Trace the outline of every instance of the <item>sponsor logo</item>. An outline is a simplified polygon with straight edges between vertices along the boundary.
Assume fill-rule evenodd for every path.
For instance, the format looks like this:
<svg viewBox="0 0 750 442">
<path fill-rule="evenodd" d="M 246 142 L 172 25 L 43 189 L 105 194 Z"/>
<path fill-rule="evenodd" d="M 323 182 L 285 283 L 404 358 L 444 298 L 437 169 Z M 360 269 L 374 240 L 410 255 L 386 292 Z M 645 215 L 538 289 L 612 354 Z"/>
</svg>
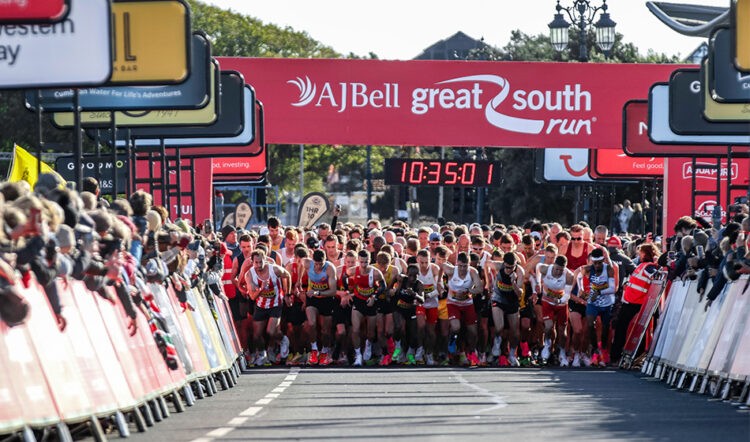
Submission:
<svg viewBox="0 0 750 442">
<path fill-rule="evenodd" d="M 417 87 L 410 91 L 411 102 L 409 109 L 413 115 L 422 116 L 434 111 L 483 111 L 486 122 L 495 127 L 506 131 L 527 134 L 556 134 L 565 135 L 592 134 L 593 125 L 598 119 L 592 115 L 592 94 L 579 84 L 566 84 L 557 90 L 535 90 L 512 89 L 509 80 L 501 76 L 489 74 L 480 74 L 449 79 L 435 83 L 430 87 Z M 295 107 L 327 107 L 335 109 L 340 113 L 360 108 L 389 109 L 401 108 L 400 84 L 396 83 L 381 83 L 375 86 L 357 82 L 323 83 L 321 87 L 305 75 L 286 82 L 298 88 L 299 96 L 291 105 Z M 547 114 L 543 119 L 535 115 L 541 111 Z M 548 113 L 553 113 L 554 117 L 550 118 Z"/>
<path fill-rule="evenodd" d="M 706 179 L 715 180 L 718 172 L 715 164 L 705 163 L 697 163 L 694 171 L 692 163 L 684 163 L 682 169 L 682 179 L 692 179 L 694 173 L 696 179 Z M 739 177 L 739 165 L 735 163 L 731 165 L 731 180 L 736 181 Z M 726 165 L 722 164 L 720 171 L 720 177 L 722 180 L 726 180 L 729 172 Z"/>
<path fill-rule="evenodd" d="M 696 209 L 694 215 L 697 217 L 703 218 L 706 222 L 711 223 L 714 209 L 717 203 L 713 200 L 706 200 L 699 205 Z M 720 205 L 722 222 L 723 223 L 725 222 L 727 213 Z"/>
</svg>

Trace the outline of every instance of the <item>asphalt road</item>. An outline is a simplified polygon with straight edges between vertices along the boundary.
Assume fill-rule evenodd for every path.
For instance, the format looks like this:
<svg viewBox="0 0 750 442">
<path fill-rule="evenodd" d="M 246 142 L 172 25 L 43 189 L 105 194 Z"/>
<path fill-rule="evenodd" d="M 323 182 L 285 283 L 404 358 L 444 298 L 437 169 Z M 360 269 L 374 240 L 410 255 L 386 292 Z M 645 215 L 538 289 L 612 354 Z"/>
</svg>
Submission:
<svg viewBox="0 0 750 442">
<path fill-rule="evenodd" d="M 520 441 L 603 440 L 750 441 L 750 413 L 704 396 L 671 390 L 663 383 L 641 379 L 636 373 L 611 370 L 410 368 L 372 369 L 301 368 L 291 369 L 272 368 L 247 371 L 234 388 L 198 402 L 184 413 L 177 413 L 141 434 L 133 432 L 132 441 L 291 440 L 347 440 L 351 439 L 420 440 L 509 440 Z"/>
</svg>

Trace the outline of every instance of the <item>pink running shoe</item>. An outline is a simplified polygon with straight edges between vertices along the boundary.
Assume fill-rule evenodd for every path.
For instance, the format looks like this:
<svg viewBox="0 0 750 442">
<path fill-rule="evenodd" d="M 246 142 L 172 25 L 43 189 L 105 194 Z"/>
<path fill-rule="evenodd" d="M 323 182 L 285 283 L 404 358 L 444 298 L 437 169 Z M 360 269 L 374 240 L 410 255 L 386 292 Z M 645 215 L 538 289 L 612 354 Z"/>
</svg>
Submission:
<svg viewBox="0 0 750 442">
<path fill-rule="evenodd" d="M 604 349 L 605 350 L 601 350 L 601 360 L 604 364 L 609 365 L 610 365 L 610 355 L 608 350 Z"/>
<path fill-rule="evenodd" d="M 598 352 L 594 352 L 591 358 L 591 364 L 594 365 L 599 365 L 600 359 L 599 354 Z"/>
<path fill-rule="evenodd" d="M 505 355 L 501 355 L 498 360 L 498 366 L 501 367 L 507 367 L 510 365 L 506 356 Z"/>
</svg>

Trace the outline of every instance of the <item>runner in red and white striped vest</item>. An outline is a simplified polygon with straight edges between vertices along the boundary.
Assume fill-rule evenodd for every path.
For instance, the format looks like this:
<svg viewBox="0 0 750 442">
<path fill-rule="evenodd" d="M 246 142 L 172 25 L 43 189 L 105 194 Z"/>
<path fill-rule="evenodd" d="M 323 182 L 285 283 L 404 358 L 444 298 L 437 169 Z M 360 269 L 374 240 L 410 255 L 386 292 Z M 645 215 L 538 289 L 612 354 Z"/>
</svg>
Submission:
<svg viewBox="0 0 750 442">
<path fill-rule="evenodd" d="M 291 286 L 291 276 L 284 268 L 268 262 L 264 251 L 256 249 L 251 253 L 252 266 L 246 275 L 250 296 L 256 305 L 253 315 L 253 343 L 256 351 L 260 353 L 256 360 L 256 365 L 264 365 L 268 362 L 275 362 L 266 360 L 267 354 L 264 345 L 264 330 L 268 337 L 268 347 L 273 348 L 281 337 L 280 321 L 282 309 L 282 297 L 284 293 L 288 293 Z"/>
</svg>

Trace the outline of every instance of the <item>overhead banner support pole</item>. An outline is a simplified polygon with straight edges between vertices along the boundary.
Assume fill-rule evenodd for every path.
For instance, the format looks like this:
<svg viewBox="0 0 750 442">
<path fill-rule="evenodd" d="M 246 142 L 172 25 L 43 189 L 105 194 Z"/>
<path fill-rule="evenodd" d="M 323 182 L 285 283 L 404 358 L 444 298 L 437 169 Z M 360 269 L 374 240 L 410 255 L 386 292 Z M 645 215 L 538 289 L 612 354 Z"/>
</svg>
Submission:
<svg viewBox="0 0 750 442">
<path fill-rule="evenodd" d="M 96 161 L 101 161 L 101 134 L 98 128 L 95 132 L 95 155 Z M 101 170 L 98 166 L 95 171 L 95 177 L 98 183 L 101 181 Z"/>
<path fill-rule="evenodd" d="M 168 174 L 168 167 L 166 159 L 166 146 L 164 138 L 160 138 L 161 170 L 162 205 L 167 208 L 169 214 L 169 208 L 168 181 L 167 172 Z"/>
<path fill-rule="evenodd" d="M 112 164 L 113 168 L 112 181 L 112 196 L 113 202 L 117 197 L 117 186 L 118 184 L 116 167 L 117 169 L 117 142 L 116 129 L 115 112 L 110 112 L 111 125 L 112 139 Z"/>
<path fill-rule="evenodd" d="M 179 219 L 181 218 L 182 212 L 182 193 L 181 176 L 182 168 L 180 147 L 175 148 L 176 160 L 176 167 L 177 171 L 176 176 L 176 196 L 177 206 L 176 211 Z M 192 186 L 191 191 L 192 193 Z"/>
<path fill-rule="evenodd" d="M 367 216 L 368 220 L 372 219 L 372 205 L 371 201 L 372 195 L 372 169 L 371 164 L 372 146 L 367 144 L 366 150 L 367 154 L 366 159 L 366 180 L 367 190 L 366 188 L 367 196 Z"/>
<path fill-rule="evenodd" d="M 38 105 L 36 111 L 37 115 L 38 133 L 37 158 L 37 176 L 41 175 L 41 166 L 42 158 L 41 160 L 43 145 L 43 127 L 42 110 L 41 99 L 42 93 L 41 89 L 37 90 Z"/>
<path fill-rule="evenodd" d="M 126 196 L 133 193 L 135 190 L 134 181 L 135 183 L 135 174 L 131 175 L 130 164 L 134 164 L 134 160 L 131 161 L 132 150 L 133 151 L 131 143 L 129 134 L 130 130 L 128 128 L 127 132 L 126 149 L 125 159 L 126 157 L 126 164 L 124 165 L 126 168 L 126 181 L 125 186 L 126 192 Z M 116 170 L 116 164 L 115 167 Z"/>
<path fill-rule="evenodd" d="M 74 174 L 76 186 L 76 190 L 80 192 L 82 189 L 82 136 L 80 98 L 79 90 L 76 88 L 74 91 L 74 128 L 75 132 L 74 141 L 74 148 L 75 174 Z M 38 161 L 42 161 L 40 157 Z"/>
</svg>

